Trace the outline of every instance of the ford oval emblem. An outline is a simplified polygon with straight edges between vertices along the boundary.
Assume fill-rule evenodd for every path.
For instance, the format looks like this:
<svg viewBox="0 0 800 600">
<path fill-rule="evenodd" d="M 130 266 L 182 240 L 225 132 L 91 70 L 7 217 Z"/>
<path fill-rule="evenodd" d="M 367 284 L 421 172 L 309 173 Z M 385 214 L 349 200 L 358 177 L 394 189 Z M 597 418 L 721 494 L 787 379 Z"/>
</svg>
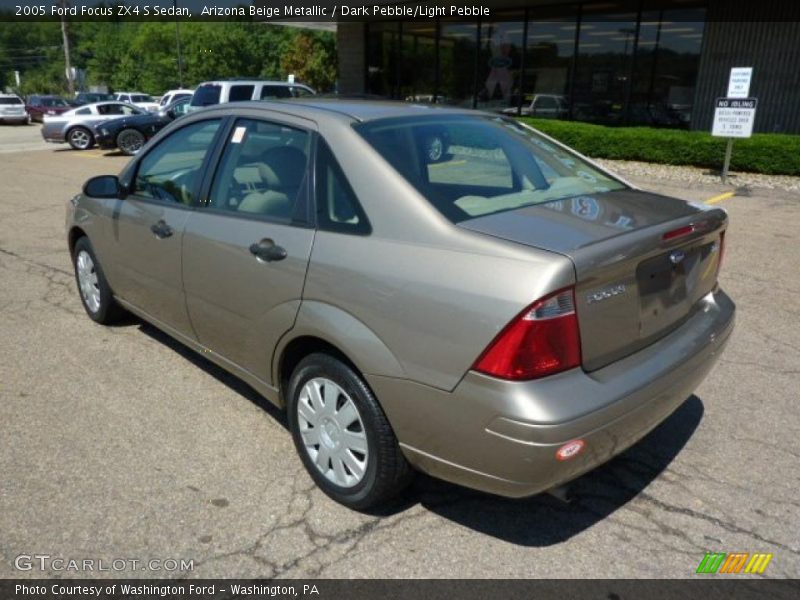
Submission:
<svg viewBox="0 0 800 600">
<path fill-rule="evenodd" d="M 678 265 L 684 260 L 686 255 L 682 250 L 676 250 L 671 252 L 669 256 L 670 262 L 674 265 Z"/>
</svg>

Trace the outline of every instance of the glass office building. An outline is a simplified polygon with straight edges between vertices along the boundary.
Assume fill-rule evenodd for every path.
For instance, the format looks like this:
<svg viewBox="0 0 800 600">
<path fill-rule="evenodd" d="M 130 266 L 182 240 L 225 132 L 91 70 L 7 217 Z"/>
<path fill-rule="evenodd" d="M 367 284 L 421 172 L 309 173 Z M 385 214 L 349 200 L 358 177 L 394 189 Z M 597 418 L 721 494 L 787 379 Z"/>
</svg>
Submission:
<svg viewBox="0 0 800 600">
<path fill-rule="evenodd" d="M 787 84 L 798 79 L 800 29 L 797 22 L 764 20 L 763 16 L 747 21 L 748 4 L 737 0 L 602 0 L 579 2 L 497 0 L 482 3 L 492 8 L 490 18 L 466 20 L 440 19 L 339 24 L 340 70 L 357 69 L 360 75 L 344 79 L 351 83 L 342 90 L 422 103 L 436 103 L 494 111 L 605 124 L 704 129 L 709 125 L 715 97 L 725 96 L 728 70 L 733 66 L 755 66 L 752 92 L 761 92 L 756 130 L 800 132 L 800 117 L 786 103 L 798 106 L 797 85 L 787 91 Z"/>
</svg>

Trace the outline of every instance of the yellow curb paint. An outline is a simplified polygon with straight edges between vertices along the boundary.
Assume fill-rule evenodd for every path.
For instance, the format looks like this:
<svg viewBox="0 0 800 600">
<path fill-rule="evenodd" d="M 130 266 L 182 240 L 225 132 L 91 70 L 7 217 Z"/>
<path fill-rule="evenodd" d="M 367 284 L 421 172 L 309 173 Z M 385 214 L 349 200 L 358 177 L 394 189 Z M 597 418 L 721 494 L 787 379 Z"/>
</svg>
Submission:
<svg viewBox="0 0 800 600">
<path fill-rule="evenodd" d="M 735 195 L 735 191 L 728 191 L 712 197 L 706 200 L 704 204 L 715 204 L 730 198 Z"/>
</svg>

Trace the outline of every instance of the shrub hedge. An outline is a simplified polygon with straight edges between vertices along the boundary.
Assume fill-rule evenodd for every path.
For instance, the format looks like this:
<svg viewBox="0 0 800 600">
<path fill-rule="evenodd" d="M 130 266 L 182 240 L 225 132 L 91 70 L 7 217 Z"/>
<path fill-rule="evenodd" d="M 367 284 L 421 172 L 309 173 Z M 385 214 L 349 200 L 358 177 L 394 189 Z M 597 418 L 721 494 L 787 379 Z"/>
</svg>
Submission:
<svg viewBox="0 0 800 600">
<path fill-rule="evenodd" d="M 521 117 L 521 120 L 590 157 L 624 160 L 632 160 L 675 165 L 686 165 L 721 170 L 725 152 L 726 139 L 713 137 L 708 132 L 640 127 L 610 127 L 578 122 Z M 781 134 L 754 134 L 751 138 L 735 140 L 731 163 L 731 170 L 769 174 L 800 175 L 800 136 Z"/>
</svg>

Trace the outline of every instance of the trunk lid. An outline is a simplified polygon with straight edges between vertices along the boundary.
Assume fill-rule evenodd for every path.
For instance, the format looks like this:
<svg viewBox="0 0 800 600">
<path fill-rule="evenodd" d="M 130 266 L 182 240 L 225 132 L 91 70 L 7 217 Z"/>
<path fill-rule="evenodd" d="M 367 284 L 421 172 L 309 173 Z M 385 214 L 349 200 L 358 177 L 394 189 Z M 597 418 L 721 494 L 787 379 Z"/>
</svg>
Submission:
<svg viewBox="0 0 800 600">
<path fill-rule="evenodd" d="M 727 224 L 727 214 L 722 210 L 636 190 L 622 190 L 566 199 L 489 215 L 462 222 L 459 226 L 480 233 L 562 254 L 573 260 L 576 273 L 576 309 L 581 337 L 583 367 L 588 371 L 595 370 L 651 344 L 677 327 L 692 314 L 699 300 L 714 289 L 719 261 L 720 236 Z M 681 232 L 675 237 L 670 237 L 671 232 Z"/>
</svg>

